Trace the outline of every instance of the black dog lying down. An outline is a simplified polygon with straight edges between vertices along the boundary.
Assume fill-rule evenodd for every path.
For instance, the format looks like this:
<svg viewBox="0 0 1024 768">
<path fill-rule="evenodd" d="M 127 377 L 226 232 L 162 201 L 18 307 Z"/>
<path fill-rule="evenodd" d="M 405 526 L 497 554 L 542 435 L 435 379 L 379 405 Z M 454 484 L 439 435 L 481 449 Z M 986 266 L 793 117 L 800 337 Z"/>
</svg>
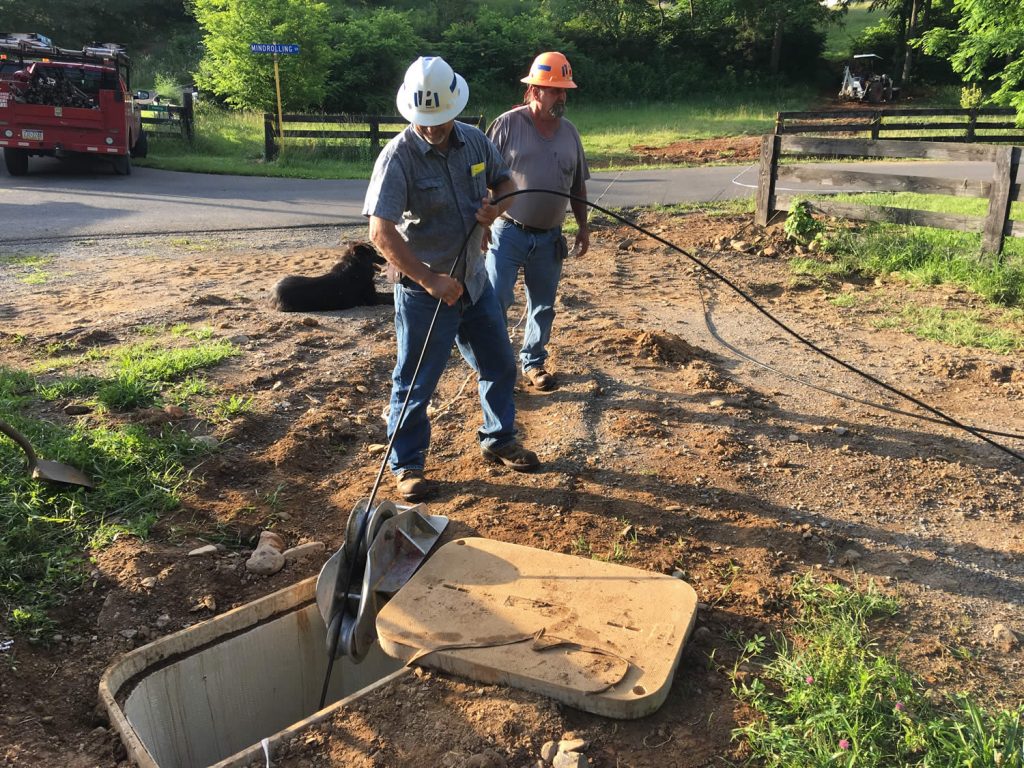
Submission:
<svg viewBox="0 0 1024 768">
<path fill-rule="evenodd" d="M 341 259 L 328 273 L 313 277 L 290 275 L 280 280 L 272 289 L 271 303 L 275 309 L 287 312 L 341 310 L 363 305 L 374 305 L 390 299 L 390 294 L 379 294 L 375 291 L 374 276 L 386 262 L 369 242 L 356 242 L 348 245 Z"/>
</svg>

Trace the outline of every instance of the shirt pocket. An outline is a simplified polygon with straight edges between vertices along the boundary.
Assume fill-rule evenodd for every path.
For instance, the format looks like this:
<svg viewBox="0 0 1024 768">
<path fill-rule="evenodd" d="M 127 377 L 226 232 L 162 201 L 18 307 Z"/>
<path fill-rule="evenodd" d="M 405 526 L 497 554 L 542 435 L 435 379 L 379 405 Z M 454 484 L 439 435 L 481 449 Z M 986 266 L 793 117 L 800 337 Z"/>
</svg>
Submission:
<svg viewBox="0 0 1024 768">
<path fill-rule="evenodd" d="M 571 188 L 575 173 L 575 166 L 573 163 L 559 160 L 558 167 L 560 178 L 565 188 L 567 189 Z"/>
<path fill-rule="evenodd" d="M 414 183 L 416 191 L 416 199 L 412 208 L 413 215 L 421 219 L 427 216 L 443 212 L 448 205 L 447 194 L 444 180 L 441 176 L 418 178 Z"/>
<path fill-rule="evenodd" d="M 469 170 L 469 192 L 478 207 L 480 200 L 487 196 L 487 175 L 486 167 L 478 167 L 479 172 L 473 173 L 474 169 L 472 165 Z"/>
</svg>

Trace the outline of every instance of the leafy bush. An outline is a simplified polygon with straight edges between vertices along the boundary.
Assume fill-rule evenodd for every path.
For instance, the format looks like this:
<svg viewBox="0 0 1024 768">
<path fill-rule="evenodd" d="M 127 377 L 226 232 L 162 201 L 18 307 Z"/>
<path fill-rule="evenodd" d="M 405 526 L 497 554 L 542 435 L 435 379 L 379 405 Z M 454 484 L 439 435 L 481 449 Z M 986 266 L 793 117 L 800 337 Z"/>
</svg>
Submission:
<svg viewBox="0 0 1024 768">
<path fill-rule="evenodd" d="M 807 244 L 823 231 L 823 225 L 813 217 L 809 204 L 805 201 L 794 201 L 783 226 L 783 230 L 789 240 L 803 244 Z"/>
<path fill-rule="evenodd" d="M 980 107 L 984 101 L 984 95 L 980 87 L 976 85 L 971 85 L 961 88 L 960 105 L 963 109 L 968 109 Z"/>
<path fill-rule="evenodd" d="M 430 55 L 431 47 L 414 30 L 408 13 L 382 8 L 374 10 L 363 16 L 356 16 L 340 25 L 323 108 L 330 113 L 345 112 L 379 114 L 395 114 L 395 91 L 403 79 L 405 71 L 417 55 Z"/>
<path fill-rule="evenodd" d="M 442 53 L 450 64 L 467 79 L 474 104 L 482 101 L 501 103 L 505 101 L 518 102 L 525 87 L 519 82 L 528 72 L 532 60 L 537 54 L 547 50 L 560 50 L 572 60 L 577 81 L 586 76 L 586 70 L 579 68 L 570 46 L 554 32 L 552 25 L 538 14 L 529 13 L 506 15 L 482 5 L 476 19 L 452 25 L 442 36 Z"/>
</svg>

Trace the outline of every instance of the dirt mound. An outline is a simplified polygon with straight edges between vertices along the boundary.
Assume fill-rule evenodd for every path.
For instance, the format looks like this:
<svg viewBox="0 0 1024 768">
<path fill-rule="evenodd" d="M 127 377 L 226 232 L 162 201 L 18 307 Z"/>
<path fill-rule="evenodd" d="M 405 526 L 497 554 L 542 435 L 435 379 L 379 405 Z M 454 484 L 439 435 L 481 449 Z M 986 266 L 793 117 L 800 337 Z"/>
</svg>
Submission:
<svg viewBox="0 0 1024 768">
<path fill-rule="evenodd" d="M 707 352 L 691 345 L 675 334 L 644 331 L 634 338 L 634 347 L 642 354 L 648 358 L 657 362 L 667 363 L 688 364 L 699 358 L 707 358 Z"/>
<path fill-rule="evenodd" d="M 683 140 L 664 146 L 635 145 L 630 148 L 642 162 L 656 163 L 691 164 L 697 165 L 718 162 L 753 162 L 759 160 L 761 137 L 744 137 Z"/>
</svg>

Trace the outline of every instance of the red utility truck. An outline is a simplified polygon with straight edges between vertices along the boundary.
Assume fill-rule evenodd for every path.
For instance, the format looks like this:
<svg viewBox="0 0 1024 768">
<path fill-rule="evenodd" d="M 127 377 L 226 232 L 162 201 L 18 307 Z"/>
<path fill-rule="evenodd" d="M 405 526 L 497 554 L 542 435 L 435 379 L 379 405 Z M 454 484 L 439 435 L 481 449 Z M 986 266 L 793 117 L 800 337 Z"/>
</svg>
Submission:
<svg viewBox="0 0 1024 768">
<path fill-rule="evenodd" d="M 145 157 L 148 144 L 141 122 L 141 113 L 129 90 L 130 67 L 123 48 L 114 44 L 94 44 L 79 51 L 54 47 L 43 35 L 0 33 L 0 143 L 8 173 L 14 177 L 27 174 L 29 156 L 52 156 L 60 158 L 79 156 L 101 156 L 110 160 L 116 173 L 126 175 L 131 173 L 131 157 Z"/>
</svg>

